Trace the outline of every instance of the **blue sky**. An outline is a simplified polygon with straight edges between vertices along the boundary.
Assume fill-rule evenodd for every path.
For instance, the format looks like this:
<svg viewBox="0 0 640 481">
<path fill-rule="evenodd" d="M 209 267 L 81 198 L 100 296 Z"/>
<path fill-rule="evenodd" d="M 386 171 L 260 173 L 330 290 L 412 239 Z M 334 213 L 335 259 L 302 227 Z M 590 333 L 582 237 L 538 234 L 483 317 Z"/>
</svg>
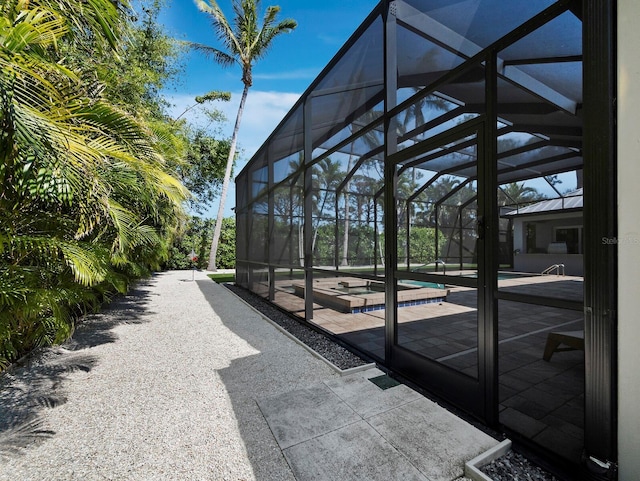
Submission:
<svg viewBox="0 0 640 481">
<path fill-rule="evenodd" d="M 248 97 L 239 135 L 240 158 L 236 168 L 238 173 L 299 97 L 376 5 L 378 0 L 262 0 L 261 5 L 262 12 L 269 5 L 281 6 L 280 18 L 294 18 L 299 26 L 291 33 L 278 37 L 266 57 L 257 62 L 253 72 L 254 82 Z M 184 74 L 174 86 L 165 92 L 165 96 L 175 105 L 170 112 L 177 116 L 194 103 L 194 97 L 212 90 L 223 90 L 232 92 L 232 102 L 211 104 L 226 114 L 228 120 L 223 131 L 230 136 L 243 85 L 240 79 L 241 73 L 238 67 L 224 69 L 199 53 L 193 52 L 186 57 Z M 167 33 L 175 38 L 219 47 L 208 16 L 197 9 L 193 0 L 168 0 L 160 16 Z M 233 215 L 231 209 L 235 202 L 235 186 L 231 185 L 226 203 L 225 216 Z M 228 19 L 232 18 L 231 0 L 218 0 Z M 194 123 L 203 123 L 202 117 L 195 113 L 188 117 Z M 217 209 L 216 203 L 205 216 L 214 217 Z"/>
</svg>

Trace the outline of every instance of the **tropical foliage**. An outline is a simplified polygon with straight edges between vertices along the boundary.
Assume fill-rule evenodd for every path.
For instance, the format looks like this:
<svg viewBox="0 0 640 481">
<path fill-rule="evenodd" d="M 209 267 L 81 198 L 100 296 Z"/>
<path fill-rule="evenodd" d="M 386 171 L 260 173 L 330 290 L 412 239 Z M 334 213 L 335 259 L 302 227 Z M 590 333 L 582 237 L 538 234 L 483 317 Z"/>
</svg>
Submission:
<svg viewBox="0 0 640 481">
<path fill-rule="evenodd" d="M 0 178 L 3 186 L 0 195 L 0 368 L 34 348 L 64 340 L 72 332 L 76 315 L 97 306 L 114 292 L 124 292 L 131 280 L 160 267 L 167 257 L 172 236 L 184 216 L 181 206 L 189 193 L 173 174 L 187 147 L 178 128 L 161 127 L 160 105 L 153 91 L 169 73 L 162 62 L 145 67 L 143 60 L 128 63 L 133 68 L 118 76 L 120 81 L 129 78 L 130 89 L 115 88 L 116 79 L 106 73 L 109 60 L 120 69 L 135 55 L 144 55 L 145 27 L 135 29 L 125 3 L 102 0 L 87 2 L 76 0 L 0 0 Z M 158 74 L 154 78 L 144 75 L 143 67 Z M 161 51 L 154 54 L 159 61 L 165 54 Z M 145 84 L 135 78 L 152 78 Z"/>
<path fill-rule="evenodd" d="M 517 181 L 500 186 L 498 193 L 498 205 L 506 205 L 515 206 L 521 204 L 525 204 L 540 200 L 543 196 L 536 189 L 530 186 L 526 186 L 524 182 L 518 183 Z"/>
<path fill-rule="evenodd" d="M 210 241 L 213 234 L 215 223 L 214 219 L 204 219 L 194 216 L 189 218 L 179 231 L 170 249 L 168 261 L 163 266 L 168 269 L 207 269 Z M 220 241 L 218 260 L 219 267 L 223 269 L 235 268 L 235 239 L 236 233 L 235 218 L 231 217 L 223 219 Z M 192 261 L 191 254 L 195 252 L 196 260 Z"/>
<path fill-rule="evenodd" d="M 196 212 L 201 213 L 212 204 L 219 194 L 226 167 L 226 162 L 230 146 L 228 139 L 221 139 L 215 138 L 208 134 L 206 130 L 202 128 L 189 129 L 189 141 L 184 162 L 177 166 L 177 172 L 181 180 L 193 195 L 189 203 L 191 208 Z"/>
</svg>

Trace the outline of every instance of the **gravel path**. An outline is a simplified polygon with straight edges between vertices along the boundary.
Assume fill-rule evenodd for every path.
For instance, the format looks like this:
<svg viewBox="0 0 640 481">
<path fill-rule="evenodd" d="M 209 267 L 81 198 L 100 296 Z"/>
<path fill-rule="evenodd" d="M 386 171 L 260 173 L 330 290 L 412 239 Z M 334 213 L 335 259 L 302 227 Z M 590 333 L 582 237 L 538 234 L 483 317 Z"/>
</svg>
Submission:
<svg viewBox="0 0 640 481">
<path fill-rule="evenodd" d="M 265 300 L 243 288 L 232 284 L 225 284 L 225 287 L 231 290 L 235 294 L 295 337 L 309 347 L 339 368 L 343 370 L 359 367 L 369 363 L 345 348 L 339 345 L 323 335 L 304 325 L 293 317 L 285 313 Z"/>
<path fill-rule="evenodd" d="M 196 280 L 191 283 L 191 271 L 161 273 L 138 285 L 129 295 L 116 301 L 104 313 L 87 318 L 70 341 L 61 348 L 48 349 L 0 377 L 0 480 L 294 480 L 293 476 L 254 400 L 308 386 L 337 375 L 327 366 L 280 333 L 249 308 L 239 303 L 227 289 L 209 280 L 203 272 L 195 272 Z"/>
</svg>

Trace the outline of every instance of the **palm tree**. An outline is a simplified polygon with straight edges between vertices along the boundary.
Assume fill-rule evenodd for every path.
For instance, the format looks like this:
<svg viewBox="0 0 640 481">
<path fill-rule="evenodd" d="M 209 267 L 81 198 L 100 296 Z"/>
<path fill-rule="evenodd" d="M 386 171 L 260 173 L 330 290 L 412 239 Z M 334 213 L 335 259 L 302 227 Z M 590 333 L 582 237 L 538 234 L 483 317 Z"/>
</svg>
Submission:
<svg viewBox="0 0 640 481">
<path fill-rule="evenodd" d="M 350 223 L 349 215 L 350 217 L 350 198 L 351 180 L 344 185 L 343 194 L 345 202 L 345 214 L 343 238 L 342 255 L 341 266 L 348 266 L 349 235 Z M 360 139 L 355 139 L 351 144 L 351 148 L 348 159 L 347 169 L 345 175 L 350 173 L 353 165 L 357 162 L 358 157 L 354 154 L 354 148 L 357 141 L 361 139 L 368 148 L 372 150 L 380 146 L 381 140 L 378 136 L 376 130 L 373 129 L 364 134 Z M 359 117 L 358 122 L 359 126 L 368 125 L 376 120 L 383 114 L 374 110 L 369 110 Z M 351 124 L 351 135 L 355 134 L 356 130 L 356 124 Z"/>
<path fill-rule="evenodd" d="M 349 196 L 350 182 L 347 182 L 344 188 L 344 195 L 343 193 L 345 204 L 343 241 L 342 252 L 342 259 L 340 265 L 344 266 L 348 266 L 349 233 L 350 219 L 350 200 Z M 353 144 L 349 155 L 346 176 L 350 173 L 352 168 L 353 154 Z"/>
<path fill-rule="evenodd" d="M 316 217 L 316 224 L 311 226 L 313 230 L 312 245 L 312 252 L 316 252 L 316 242 L 320 228 L 323 223 L 323 215 L 325 215 L 325 208 L 327 205 L 337 201 L 336 196 L 336 189 L 344 177 L 340 162 L 327 157 L 323 159 L 313 166 L 313 193 L 314 199 L 313 203 L 314 213 Z"/>
<path fill-rule="evenodd" d="M 258 21 L 260 0 L 233 0 L 233 7 L 235 15 L 233 27 L 229 22 L 215 0 L 195 0 L 197 7 L 203 12 L 211 16 L 214 31 L 226 50 L 222 50 L 201 44 L 192 44 L 194 48 L 212 57 L 222 66 L 240 65 L 242 70 L 242 81 L 244 85 L 232 136 L 215 228 L 211 247 L 208 270 L 216 271 L 216 258 L 224 211 L 224 207 L 236 149 L 237 138 L 248 90 L 252 85 L 252 69 L 256 61 L 264 57 L 273 41 L 280 34 L 290 32 L 297 27 L 297 23 L 291 19 L 286 19 L 277 23 L 277 16 L 280 10 L 279 6 L 267 7 L 261 26 Z"/>
<path fill-rule="evenodd" d="M 506 184 L 499 187 L 498 198 L 499 205 L 515 205 L 532 202 L 541 199 L 541 195 L 535 188 L 525 185 L 525 183 L 513 182 Z"/>
</svg>

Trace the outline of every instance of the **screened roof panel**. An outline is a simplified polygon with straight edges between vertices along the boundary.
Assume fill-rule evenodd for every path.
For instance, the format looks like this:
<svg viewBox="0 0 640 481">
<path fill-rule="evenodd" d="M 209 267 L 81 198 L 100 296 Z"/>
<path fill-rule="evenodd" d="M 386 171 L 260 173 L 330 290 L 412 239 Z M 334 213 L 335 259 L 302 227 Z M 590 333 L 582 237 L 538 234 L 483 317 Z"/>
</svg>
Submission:
<svg viewBox="0 0 640 481">
<path fill-rule="evenodd" d="M 577 61 L 575 62 L 567 62 L 543 64 L 531 65 L 522 65 L 517 67 L 523 72 L 535 79 L 542 81 L 552 89 L 577 103 L 582 103 L 582 62 Z"/>
<path fill-rule="evenodd" d="M 383 75 L 383 47 L 382 20 L 378 16 L 331 70 L 326 73 L 312 92 L 308 94 L 313 97 L 312 113 L 314 134 L 314 147 L 319 145 L 338 132 L 351 120 L 364 114 L 382 101 Z M 276 160 L 288 156 L 291 152 L 302 151 L 304 147 L 303 126 L 303 104 L 298 104 L 293 112 L 288 114 L 285 120 L 274 132 L 268 141 L 269 159 Z M 258 156 L 265 155 L 260 151 Z"/>
<path fill-rule="evenodd" d="M 572 171 L 582 169 L 583 161 L 581 155 L 576 155 L 568 158 L 556 161 L 551 161 L 537 165 L 533 167 L 524 167 L 516 169 L 504 168 L 499 168 L 498 173 L 498 183 L 502 184 L 530 179 L 552 175 L 559 173 Z"/>
<path fill-rule="evenodd" d="M 401 133 L 398 139 L 398 150 L 404 149 L 464 122 L 484 111 L 485 90 L 484 85 L 485 74 L 483 67 L 474 65 L 464 71 L 459 73 L 447 83 L 439 86 L 429 95 L 419 94 L 416 99 L 398 114 L 396 119 Z"/>
<path fill-rule="evenodd" d="M 417 10 L 428 15 L 432 19 L 446 27 L 459 36 L 481 48 L 485 48 L 523 23 L 553 4 L 556 0 L 516 1 L 505 2 L 501 0 L 406 0 L 398 3 L 405 3 Z"/>
<path fill-rule="evenodd" d="M 551 86 L 545 78 L 543 81 L 537 79 L 542 77 L 542 71 L 538 69 L 533 70 L 532 76 L 520 67 L 505 67 L 502 73 L 499 87 L 502 91 L 500 93 L 500 102 L 512 102 L 517 101 L 516 98 L 526 98 L 526 103 L 533 104 L 543 102 L 553 105 L 572 114 L 576 113 L 579 106 L 576 97 L 582 96 L 580 94 L 569 97 L 563 94 Z M 524 103 L 520 112 L 528 112 Z M 533 67 L 527 69 L 531 72 Z M 502 82 L 502 78 L 507 81 Z"/>
<path fill-rule="evenodd" d="M 342 140 L 378 118 L 383 114 L 377 109 L 383 97 L 382 86 L 377 86 L 369 88 L 363 88 L 344 93 L 314 97 L 309 101 L 312 115 L 312 125 L 313 147 L 329 148 L 337 144 Z"/>
<path fill-rule="evenodd" d="M 469 107 L 468 111 L 476 112 L 484 110 L 485 90 L 484 73 L 484 69 L 476 68 L 471 71 L 451 82 L 437 89 L 436 94 L 443 95 L 452 100 L 456 101 L 460 105 L 464 105 Z"/>
<path fill-rule="evenodd" d="M 498 53 L 499 58 L 508 62 L 515 62 L 531 60 L 531 64 L 539 64 L 546 60 L 560 59 L 564 57 L 581 56 L 582 52 L 582 22 L 570 11 L 562 14 L 513 44 Z"/>
<path fill-rule="evenodd" d="M 324 144 L 332 137 L 353 121 L 373 110 L 383 99 L 384 75 L 383 61 L 384 57 L 382 19 L 378 16 L 333 67 L 323 75 L 316 87 L 309 93 L 312 122 L 313 147 Z M 375 119 L 375 113 L 371 120 Z"/>
<path fill-rule="evenodd" d="M 552 96 L 557 102 L 549 101 L 532 92 L 526 90 L 520 85 L 504 79 L 499 79 L 498 86 L 498 101 L 497 110 L 500 119 L 509 126 L 510 131 L 537 134 L 541 137 L 562 143 L 567 141 L 572 142 L 577 146 L 581 145 L 582 127 L 582 120 L 580 116 L 574 115 L 570 112 L 560 108 L 557 103 L 569 102 L 574 106 L 566 105 L 577 112 L 579 105 L 555 90 Z"/>
<path fill-rule="evenodd" d="M 477 162 L 477 138 L 475 134 L 456 141 L 452 143 L 431 149 L 418 155 L 411 157 L 402 163 L 405 169 L 412 167 L 428 171 L 432 173 L 447 173 L 465 177 L 476 176 L 474 166 Z M 470 174 L 466 169 L 470 168 L 475 172 Z"/>
<path fill-rule="evenodd" d="M 498 58 L 504 62 L 503 74 L 508 78 L 521 82 L 525 88 L 530 88 L 537 93 L 545 93 L 535 87 L 534 80 L 540 82 L 577 103 L 582 101 L 582 23 L 572 12 L 568 11 L 557 17 L 517 42 L 498 53 Z"/>
<path fill-rule="evenodd" d="M 324 74 L 317 85 L 310 94 L 316 96 L 340 92 L 345 92 L 354 88 L 358 88 L 363 84 L 382 84 L 384 80 L 383 71 L 383 25 L 382 20 L 379 15 L 330 70 Z"/>
<path fill-rule="evenodd" d="M 389 7 L 397 20 L 395 60 L 397 64 L 397 92 L 399 101 L 405 101 L 408 95 L 427 96 L 431 104 L 417 99 L 389 121 L 398 126 L 397 151 L 414 145 L 485 112 L 486 93 L 484 64 L 471 65 L 444 85 L 436 84 L 444 75 L 556 2 L 552 0 L 514 0 L 507 4 L 502 0 L 397 0 Z M 536 152 L 525 149 L 512 155 L 500 155 L 500 183 L 581 168 L 582 119 L 580 113 L 582 98 L 582 27 L 580 18 L 569 10 L 497 53 L 498 79 L 497 115 L 502 134 L 511 132 L 520 147 L 527 142 L 546 142 L 545 148 Z M 308 107 L 313 157 L 305 160 L 310 162 L 340 145 L 337 153 L 328 156 L 351 156 L 358 159 L 372 154 L 382 156 L 382 129 L 378 128 L 370 133 L 374 141 L 361 137 L 342 145 L 351 136 L 382 117 L 384 94 L 384 27 L 379 5 L 374 13 L 306 93 L 303 99 L 270 138 L 267 153 L 260 151 L 250 165 L 276 162 L 276 180 L 292 172 L 288 162 L 299 160 L 304 148 L 303 109 Z M 456 175 L 472 177 L 474 168 L 465 165 L 476 154 L 462 149 L 455 153 L 448 153 L 428 159 L 411 159 L 416 166 L 435 172 L 455 171 Z M 509 149 L 498 145 L 502 154 Z M 438 99 L 444 103 L 439 107 L 434 99 Z"/>
<path fill-rule="evenodd" d="M 304 146 L 303 115 L 303 107 L 300 105 L 289 114 L 287 118 L 273 134 L 268 145 L 268 150 L 269 160 L 273 162 L 290 155 L 294 152 L 303 151 Z"/>
<path fill-rule="evenodd" d="M 470 164 L 476 164 L 476 152 L 471 152 L 467 155 L 454 152 L 455 153 L 444 154 L 437 157 L 426 160 L 422 163 L 416 166 L 416 168 L 425 170 L 436 173 L 446 172 L 449 173 L 468 178 L 469 174 L 465 169 L 471 168 Z M 472 169 L 474 173 L 470 175 L 475 175 L 475 168 Z"/>
<path fill-rule="evenodd" d="M 562 157 L 568 154 L 575 155 L 577 152 L 565 148 L 548 145 L 521 152 L 515 155 L 508 155 L 511 151 L 507 150 L 499 154 L 498 163 L 499 168 L 506 167 L 512 167 L 521 166 L 547 159 Z M 540 144 L 536 143 L 530 146 L 536 146 Z M 523 144 L 522 148 L 526 148 L 528 146 Z"/>
<path fill-rule="evenodd" d="M 383 134 L 380 127 L 378 128 L 369 130 L 362 135 L 342 146 L 339 150 L 341 152 L 347 154 L 360 156 L 366 154 L 373 149 L 382 145 L 383 141 Z M 316 151 L 316 156 L 323 153 L 331 147 L 340 142 L 350 137 L 353 131 L 350 127 L 346 127 L 340 132 L 332 137 L 330 141 L 320 146 Z"/>
<path fill-rule="evenodd" d="M 428 38 L 400 25 L 397 29 L 397 53 L 398 87 L 422 87 L 434 82 L 452 69 L 464 62 L 465 58 L 457 53 L 435 43 Z"/>
<path fill-rule="evenodd" d="M 512 123 L 511 129 L 520 132 L 536 134 L 548 138 L 561 144 L 565 142 L 572 142 L 577 146 L 581 146 L 582 126 L 579 118 L 566 115 L 558 112 L 541 116 L 531 116 L 510 114 L 503 117 Z"/>
</svg>

